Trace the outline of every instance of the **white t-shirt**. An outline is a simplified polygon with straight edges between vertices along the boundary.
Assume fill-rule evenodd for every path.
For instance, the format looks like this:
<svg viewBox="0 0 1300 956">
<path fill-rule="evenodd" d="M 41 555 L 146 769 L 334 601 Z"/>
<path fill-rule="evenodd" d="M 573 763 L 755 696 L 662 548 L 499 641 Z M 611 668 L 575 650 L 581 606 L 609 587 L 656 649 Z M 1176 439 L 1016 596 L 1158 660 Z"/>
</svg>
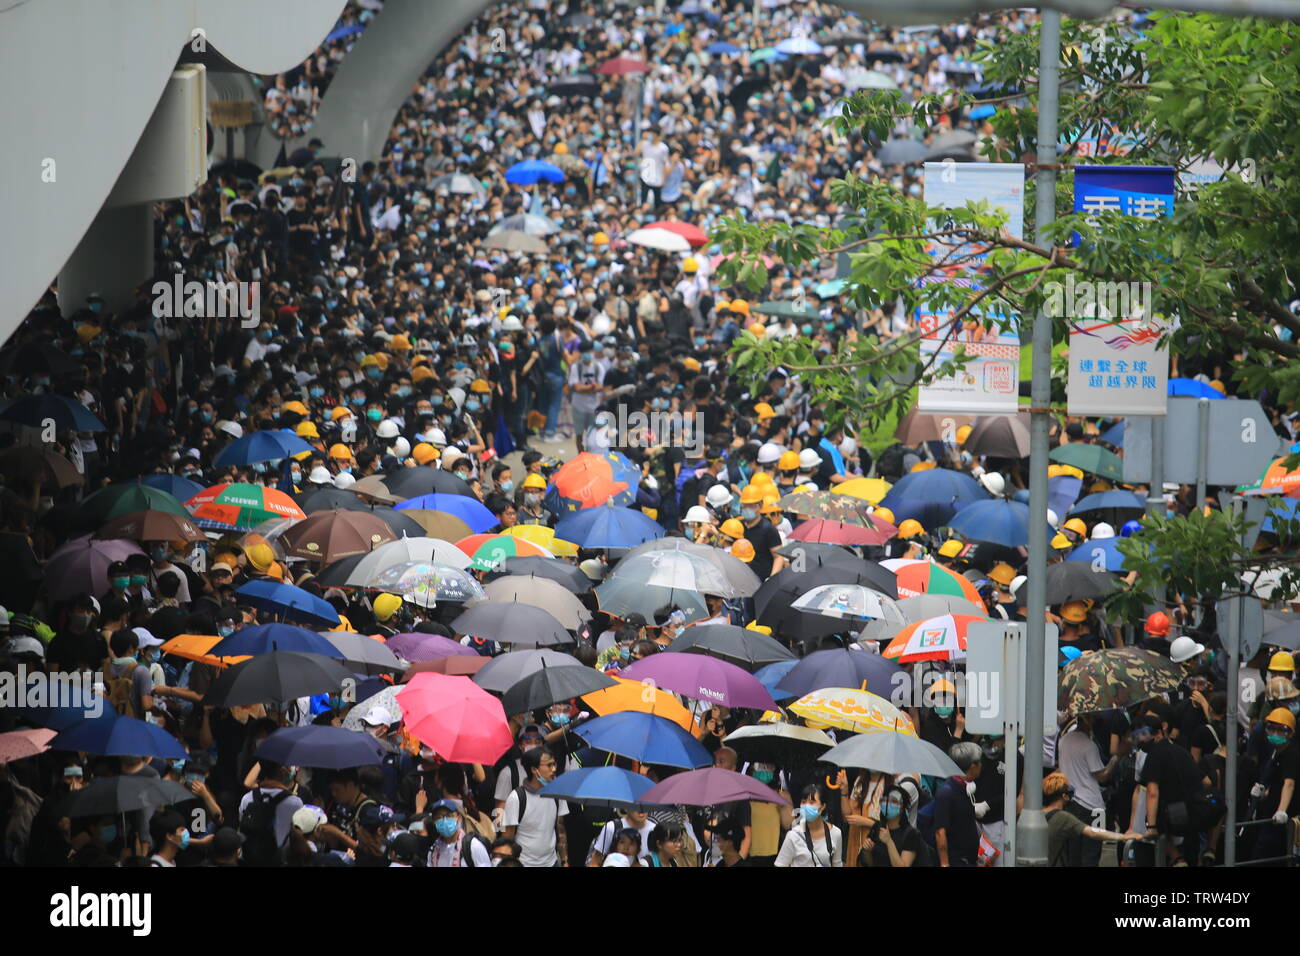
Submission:
<svg viewBox="0 0 1300 956">
<path fill-rule="evenodd" d="M 554 867 L 557 863 L 555 828 L 559 818 L 569 813 L 566 801 L 539 796 L 536 792 L 529 791 L 522 821 L 519 812 L 519 793 L 513 789 L 506 800 L 502 827 L 518 827 L 515 837 L 521 848 L 520 861 L 526 867 Z"/>
<path fill-rule="evenodd" d="M 1100 809 L 1105 805 L 1100 786 L 1092 774 L 1105 768 L 1095 742 L 1090 736 L 1075 728 L 1060 738 L 1057 755 L 1060 768 L 1075 789 L 1075 801 L 1090 810 Z"/>
<path fill-rule="evenodd" d="M 514 761 L 515 773 L 511 773 L 509 768 L 504 768 L 498 776 L 494 793 L 494 801 L 505 801 L 512 790 L 528 779 L 528 772 L 524 769 L 521 760 Z"/>
<path fill-rule="evenodd" d="M 811 840 L 816 860 L 809 853 L 803 821 L 799 821 L 786 835 L 774 864 L 777 867 L 843 867 L 843 852 L 841 832 L 838 828 L 827 823 L 822 824 L 830 831 L 831 859 L 827 859 L 826 834 Z"/>
<path fill-rule="evenodd" d="M 618 831 L 626 828 L 638 830 L 641 838 L 641 847 L 637 858 L 643 861 L 648 859 L 650 852 L 648 845 L 649 834 L 656 828 L 656 822 L 648 817 L 643 826 L 638 828 L 631 828 L 623 817 L 607 822 L 595 839 L 592 849 L 603 856 L 608 856 L 613 850 L 614 839 Z"/>
<path fill-rule="evenodd" d="M 467 867 L 461 852 L 465 834 L 463 830 L 458 829 L 453 840 L 449 842 L 440 838 L 433 842 L 427 857 L 427 866 L 432 868 L 437 867 Z M 490 868 L 492 864 L 490 853 L 481 839 L 470 840 L 471 853 L 475 867 Z"/>
</svg>

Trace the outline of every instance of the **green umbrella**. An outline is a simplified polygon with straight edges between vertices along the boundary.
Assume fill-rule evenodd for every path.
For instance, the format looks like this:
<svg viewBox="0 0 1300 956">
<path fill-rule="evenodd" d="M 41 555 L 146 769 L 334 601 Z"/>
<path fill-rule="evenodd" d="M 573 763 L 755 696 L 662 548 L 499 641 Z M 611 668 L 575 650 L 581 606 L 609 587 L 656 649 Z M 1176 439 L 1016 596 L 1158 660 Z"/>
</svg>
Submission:
<svg viewBox="0 0 1300 956">
<path fill-rule="evenodd" d="M 1186 674 L 1186 670 L 1160 654 L 1132 647 L 1112 649 L 1108 648 L 1085 654 L 1069 663 L 1060 673 L 1057 708 L 1072 716 L 1131 706 L 1177 688 Z"/>
<path fill-rule="evenodd" d="M 769 300 L 754 307 L 754 311 L 763 314 L 798 320 L 804 320 L 815 321 L 820 319 L 820 315 L 816 311 L 797 308 L 794 302 Z"/>
<path fill-rule="evenodd" d="M 1098 445 L 1079 443 L 1071 443 L 1054 449 L 1049 456 L 1051 461 L 1061 464 L 1070 465 L 1086 472 L 1115 481 L 1123 481 L 1122 459 L 1114 453 Z"/>
<path fill-rule="evenodd" d="M 108 521 L 134 512 L 151 510 L 166 512 L 187 518 L 191 516 L 181 502 L 172 495 L 159 489 L 137 483 L 122 483 L 108 486 L 87 497 L 77 509 L 76 520 L 80 526 L 97 527 Z"/>
</svg>

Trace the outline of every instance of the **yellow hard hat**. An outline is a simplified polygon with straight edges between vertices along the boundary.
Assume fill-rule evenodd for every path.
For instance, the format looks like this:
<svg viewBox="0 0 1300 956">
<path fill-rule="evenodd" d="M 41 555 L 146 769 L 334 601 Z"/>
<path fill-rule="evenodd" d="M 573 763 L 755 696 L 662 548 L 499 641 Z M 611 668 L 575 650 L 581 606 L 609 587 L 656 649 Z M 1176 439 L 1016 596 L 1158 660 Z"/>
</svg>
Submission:
<svg viewBox="0 0 1300 956">
<path fill-rule="evenodd" d="M 749 622 L 746 626 L 747 629 L 768 635 L 772 635 L 772 629 L 770 626 L 759 624 L 756 620 Z"/>
<path fill-rule="evenodd" d="M 1266 717 L 1264 721 L 1283 725 L 1288 727 L 1294 732 L 1296 728 L 1296 716 L 1287 708 L 1280 708 L 1273 709 Z"/>
<path fill-rule="evenodd" d="M 1063 534 L 1058 532 L 1052 539 L 1049 546 L 1058 550 L 1071 548 L 1074 544 Z"/>
<path fill-rule="evenodd" d="M 470 392 L 481 393 L 490 393 L 491 387 L 486 380 L 480 378 L 472 381 L 469 388 Z"/>
<path fill-rule="evenodd" d="M 284 566 L 279 561 L 272 561 L 270 567 L 265 571 L 266 575 L 274 580 L 283 581 L 285 572 Z"/>
<path fill-rule="evenodd" d="M 379 367 L 380 365 L 379 357 L 375 354 L 369 354 L 363 358 L 360 364 L 360 368 Z"/>
<path fill-rule="evenodd" d="M 988 573 L 989 579 L 1005 588 L 1013 581 L 1016 575 L 1013 567 L 1005 562 L 998 562 Z"/>
<path fill-rule="evenodd" d="M 766 514 L 775 514 L 780 512 L 779 502 L 780 496 L 777 492 L 769 492 L 764 494 L 763 500 L 763 504 L 761 508 L 761 513 Z"/>
<path fill-rule="evenodd" d="M 695 274 L 698 270 L 698 261 L 692 256 L 685 259 L 682 264 L 683 271 L 689 274 Z"/>
<path fill-rule="evenodd" d="M 1284 651 L 1280 651 L 1273 654 L 1270 659 L 1268 665 L 1268 670 L 1273 671 L 1292 672 L 1296 669 L 1295 660 L 1291 653 Z"/>
<path fill-rule="evenodd" d="M 741 299 L 734 299 L 726 307 L 733 312 L 740 312 L 746 316 L 750 316 L 750 307 L 748 301 Z"/>
<path fill-rule="evenodd" d="M 346 444 L 338 443 L 330 447 L 329 452 L 330 459 L 345 460 L 352 460 L 352 453 Z"/>
<path fill-rule="evenodd" d="M 607 245 L 610 241 L 609 236 L 603 231 L 598 231 L 592 236 L 591 241 L 593 245 Z"/>
<path fill-rule="evenodd" d="M 339 405 L 334 407 L 330 414 L 331 420 L 336 422 L 344 417 L 351 416 L 354 414 L 347 406 Z"/>
<path fill-rule="evenodd" d="M 956 440 L 959 445 L 964 445 L 973 429 L 972 425 L 961 425 L 956 432 Z"/>
<path fill-rule="evenodd" d="M 899 530 L 898 537 L 904 539 L 910 538 L 925 533 L 925 529 L 920 522 L 914 519 L 906 519 L 898 526 Z"/>
<path fill-rule="evenodd" d="M 344 614 L 339 614 L 339 624 L 329 630 L 333 631 L 357 633 L 355 629 L 348 618 Z"/>
<path fill-rule="evenodd" d="M 752 481 L 741 490 L 740 501 L 742 505 L 757 504 L 761 504 L 764 500 L 764 488 Z"/>
<path fill-rule="evenodd" d="M 521 485 L 522 489 L 531 489 L 544 490 L 546 487 L 546 481 L 541 475 L 534 473 L 530 473 L 524 479 Z"/>
<path fill-rule="evenodd" d="M 1081 601 L 1071 601 L 1062 606 L 1060 612 L 1060 617 L 1064 620 L 1073 623 L 1079 623 L 1085 621 L 1087 614 L 1087 605 Z"/>
<path fill-rule="evenodd" d="M 792 450 L 788 450 L 782 453 L 778 461 L 778 469 L 784 471 L 796 471 L 799 466 L 799 456 L 797 452 Z"/>
<path fill-rule="evenodd" d="M 764 337 L 766 333 L 766 328 L 762 322 L 754 322 L 747 327 L 747 331 L 757 337 Z"/>
<path fill-rule="evenodd" d="M 956 539 L 947 539 L 940 547 L 938 551 L 939 555 L 945 557 L 955 557 L 959 555 L 963 548 L 962 542 Z"/>
<path fill-rule="evenodd" d="M 765 492 L 776 487 L 769 473 L 759 471 L 755 473 L 750 480 L 750 484 L 759 486 Z"/>
<path fill-rule="evenodd" d="M 731 554 L 743 562 L 748 563 L 753 561 L 756 553 L 753 544 L 747 539 L 742 537 L 734 542 L 730 550 Z"/>
<path fill-rule="evenodd" d="M 726 536 L 735 539 L 743 538 L 745 534 L 745 528 L 742 522 L 737 518 L 729 518 L 723 522 L 720 529 L 721 533 Z"/>
<path fill-rule="evenodd" d="M 377 352 L 374 356 L 380 369 L 386 371 L 389 365 L 390 359 L 389 355 L 385 352 Z"/>
<path fill-rule="evenodd" d="M 412 456 L 419 465 L 424 465 L 431 461 L 436 460 L 440 455 L 438 449 L 428 443 L 422 442 L 416 445 L 412 450 Z"/>
<path fill-rule="evenodd" d="M 275 563 L 275 554 L 268 544 L 259 541 L 249 546 L 245 552 L 249 564 L 256 570 L 264 573 L 270 570 Z"/>
<path fill-rule="evenodd" d="M 694 372 L 700 372 L 702 367 L 698 359 L 688 356 L 683 359 L 683 367 L 688 370 Z"/>
<path fill-rule="evenodd" d="M 434 372 L 428 365 L 418 365 L 411 371 L 411 379 L 414 384 L 434 377 Z"/>
<path fill-rule="evenodd" d="M 305 405 L 300 401 L 294 400 L 285 403 L 283 407 L 284 411 L 293 412 L 300 415 L 305 416 L 309 415 L 309 411 Z"/>
<path fill-rule="evenodd" d="M 769 403 L 761 402 L 754 405 L 753 408 L 758 420 L 761 421 L 775 417 L 775 411 Z"/>
<path fill-rule="evenodd" d="M 890 524 L 895 524 L 895 517 L 893 513 L 889 508 L 881 507 L 876 507 L 871 514 L 871 518 L 877 518 Z"/>
<path fill-rule="evenodd" d="M 555 145 L 554 151 L 556 154 L 563 155 L 568 154 L 569 150 L 566 143 L 560 142 Z"/>
<path fill-rule="evenodd" d="M 1226 387 L 1222 381 L 1216 379 L 1209 383 L 1210 387 L 1214 389 L 1226 397 Z"/>
<path fill-rule="evenodd" d="M 924 461 L 916 463 L 910 470 L 910 473 L 914 473 L 933 469 L 936 467 L 936 463 L 932 461 Z"/>
<path fill-rule="evenodd" d="M 1068 530 L 1086 537 L 1088 529 L 1086 523 L 1082 520 L 1076 517 L 1067 520 L 1062 527 L 1063 531 Z"/>
<path fill-rule="evenodd" d="M 405 334 L 398 334 L 391 337 L 388 343 L 388 349 L 391 351 L 405 351 L 413 349 L 409 337 Z"/>
<path fill-rule="evenodd" d="M 303 421 L 298 424 L 295 430 L 295 434 L 299 437 L 314 439 L 319 439 L 319 433 L 315 424 L 310 421 Z"/>
<path fill-rule="evenodd" d="M 375 616 L 379 621 L 385 621 L 391 618 L 401 607 L 404 599 L 399 595 L 388 593 L 377 595 L 372 604 Z"/>
</svg>

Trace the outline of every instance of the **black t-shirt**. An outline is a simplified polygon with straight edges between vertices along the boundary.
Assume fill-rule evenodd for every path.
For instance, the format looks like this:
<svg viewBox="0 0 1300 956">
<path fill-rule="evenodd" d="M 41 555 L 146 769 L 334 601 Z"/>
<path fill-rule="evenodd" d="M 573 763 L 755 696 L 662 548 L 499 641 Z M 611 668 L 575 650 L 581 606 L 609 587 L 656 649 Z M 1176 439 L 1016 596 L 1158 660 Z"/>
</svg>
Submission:
<svg viewBox="0 0 1300 956">
<path fill-rule="evenodd" d="M 1157 784 L 1159 791 L 1159 807 L 1162 812 L 1172 804 L 1189 800 L 1200 788 L 1200 773 L 1189 752 L 1167 739 L 1151 745 L 1138 783 L 1144 786 L 1153 782 Z"/>
<path fill-rule="evenodd" d="M 1268 769 L 1262 780 L 1268 789 L 1266 796 L 1261 800 L 1259 816 L 1271 816 L 1277 811 L 1284 782 L 1287 778 L 1295 781 L 1300 775 L 1300 749 L 1294 743 L 1290 743 L 1283 749 L 1276 751 L 1273 758 L 1267 764 Z M 1288 809 L 1289 814 L 1294 815 L 1300 802 L 1293 797 Z"/>
<path fill-rule="evenodd" d="M 913 866 L 922 854 L 922 840 L 917 830 L 904 822 L 898 829 L 891 832 L 891 838 L 900 855 L 907 851 L 914 853 Z M 876 840 L 871 851 L 872 867 L 891 867 L 892 863 L 888 849 L 881 841 Z"/>
<path fill-rule="evenodd" d="M 1000 822 L 1004 819 L 1005 751 L 995 760 L 983 759 L 981 775 L 976 782 L 975 802 L 987 802 L 990 807 L 981 821 L 985 825 Z M 1016 775 L 1017 786 L 1020 786 L 1024 778 L 1024 763 L 1023 756 L 1017 752 L 1016 757 L 1017 768 Z"/>
<path fill-rule="evenodd" d="M 942 829 L 946 831 L 949 865 L 975 866 L 978 860 L 979 832 L 973 805 L 965 790 L 965 782 L 960 778 L 949 778 L 939 790 L 935 798 L 934 822 L 936 831 Z"/>
<path fill-rule="evenodd" d="M 745 537 L 755 548 L 755 556 L 749 567 L 761 580 L 765 580 L 770 576 L 773 563 L 772 550 L 781 546 L 781 538 L 779 533 L 767 518 L 761 518 L 755 526 L 746 528 Z"/>
<path fill-rule="evenodd" d="M 46 658 L 52 663 L 57 663 L 66 670 L 97 669 L 109 655 L 107 642 L 99 630 L 90 630 L 79 635 L 67 630 L 58 633 L 51 641 Z"/>
</svg>

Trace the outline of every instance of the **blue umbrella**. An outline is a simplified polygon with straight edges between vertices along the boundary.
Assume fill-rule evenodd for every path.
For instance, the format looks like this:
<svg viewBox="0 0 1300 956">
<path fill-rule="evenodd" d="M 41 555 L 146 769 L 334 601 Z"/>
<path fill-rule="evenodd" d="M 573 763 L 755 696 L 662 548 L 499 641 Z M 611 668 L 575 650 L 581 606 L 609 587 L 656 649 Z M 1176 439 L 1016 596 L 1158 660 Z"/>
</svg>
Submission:
<svg viewBox="0 0 1300 956">
<path fill-rule="evenodd" d="M 865 681 L 867 691 L 888 699 L 894 698 L 900 688 L 907 686 L 910 679 L 898 664 L 877 654 L 844 648 L 816 651 L 799 660 L 778 686 L 777 691 L 787 696 L 802 696 L 816 690 L 829 687 L 861 687 Z"/>
<path fill-rule="evenodd" d="M 1082 479 L 1066 475 L 1049 478 L 1048 485 L 1048 507 L 1059 516 L 1064 516 L 1079 498 L 1082 488 Z M 1022 500 L 1027 505 L 1029 501 L 1027 490 L 1024 499 L 1016 498 L 1012 500 Z"/>
<path fill-rule="evenodd" d="M 969 540 L 997 544 L 1012 548 L 1026 545 L 1028 541 L 1029 507 L 1023 503 L 1002 499 L 974 503 L 956 514 L 947 525 L 950 529 L 961 534 Z M 1050 540 L 1052 533 L 1049 527 L 1047 534 Z"/>
<path fill-rule="evenodd" d="M 756 50 L 750 52 L 750 63 L 763 62 L 769 60 L 777 62 L 781 62 L 787 59 L 786 55 L 771 47 L 767 47 Z"/>
<path fill-rule="evenodd" d="M 984 104 L 972 109 L 969 115 L 971 119 L 976 121 L 984 119 L 993 115 L 996 113 L 996 107 L 989 104 Z"/>
<path fill-rule="evenodd" d="M 286 619 L 312 624 L 322 624 L 332 626 L 339 624 L 338 613 L 328 602 L 296 586 L 269 580 L 257 580 L 246 583 L 234 592 L 243 602 L 259 609 L 283 615 Z"/>
<path fill-rule="evenodd" d="M 1225 396 L 1209 385 L 1193 379 L 1171 378 L 1168 382 L 1168 395 L 1173 396 L 1203 398 L 1214 400 L 1223 400 Z"/>
<path fill-rule="evenodd" d="M 291 432 L 280 430 L 267 430 L 248 433 L 224 448 L 215 458 L 214 465 L 218 467 L 249 464 L 286 458 L 300 453 L 314 451 L 313 446 Z"/>
<path fill-rule="evenodd" d="M 705 48 L 707 53 L 715 55 L 732 55 L 738 53 L 743 52 L 743 48 L 729 42 L 723 41 L 716 41 Z"/>
<path fill-rule="evenodd" d="M 155 474 L 141 478 L 141 484 L 164 491 L 183 502 L 188 500 L 204 490 L 206 486 L 202 484 L 175 474 Z"/>
<path fill-rule="evenodd" d="M 631 711 L 624 711 L 590 720 L 573 730 L 595 749 L 627 757 L 641 762 L 674 767 L 694 768 L 712 765 L 712 757 L 698 740 L 671 720 L 656 715 Z"/>
<path fill-rule="evenodd" d="M 567 800 L 588 806 L 624 809 L 636 807 L 642 794 L 654 786 L 654 782 L 642 775 L 614 766 L 582 767 L 560 775 L 539 791 L 539 796 Z"/>
<path fill-rule="evenodd" d="M 1274 521 L 1274 515 L 1283 521 L 1293 521 L 1300 517 L 1300 499 L 1285 498 L 1279 506 L 1270 510 L 1261 525 L 1260 531 L 1273 534 L 1275 528 Z"/>
<path fill-rule="evenodd" d="M 386 749 L 380 742 L 369 734 L 341 727 L 309 725 L 281 729 L 270 734 L 255 752 L 255 756 L 287 765 L 336 770 L 365 766 L 376 766 L 382 764 Z"/>
<path fill-rule="evenodd" d="M 85 720 L 58 734 L 50 743 L 51 749 L 84 752 L 97 755 L 158 757 L 168 759 L 185 759 L 188 755 L 182 744 L 174 737 L 161 728 L 141 720 L 114 714 L 111 718 Z"/>
<path fill-rule="evenodd" d="M 796 660 L 780 661 L 766 665 L 755 671 L 754 675 L 776 700 L 784 699 L 795 696 L 787 691 L 779 689 L 778 685 L 800 661 Z"/>
<path fill-rule="evenodd" d="M 1078 514 L 1086 512 L 1109 509 L 1132 510 L 1145 511 L 1145 501 L 1137 494 L 1121 490 L 1112 490 L 1089 495 L 1080 501 L 1070 510 L 1069 514 Z"/>
<path fill-rule="evenodd" d="M 564 181 L 564 172 L 558 167 L 548 162 L 537 160 L 526 160 L 515 164 L 506 171 L 506 178 L 507 182 L 518 185 L 533 185 L 543 180 L 549 182 L 556 183 Z"/>
<path fill-rule="evenodd" d="M 47 420 L 53 420 L 58 430 L 95 431 L 104 431 L 107 427 L 80 402 L 66 397 L 48 394 L 30 395 L 0 405 L 0 419 L 43 429 Z"/>
<path fill-rule="evenodd" d="M 499 519 L 475 498 L 460 495 L 443 493 L 432 493 L 408 499 L 395 505 L 396 509 L 429 509 L 451 514 L 465 522 L 474 533 L 484 533 L 499 524 Z"/>
<path fill-rule="evenodd" d="M 640 511 L 627 508 L 600 506 L 571 513 L 560 520 L 555 528 L 555 537 L 585 548 L 631 548 L 648 541 L 664 537 L 664 528 Z"/>
<path fill-rule="evenodd" d="M 904 475 L 892 488 L 880 505 L 890 509 L 898 522 L 911 518 L 917 520 L 928 530 L 944 525 L 961 509 L 976 502 L 989 500 L 989 494 L 969 475 L 948 469 L 936 468 Z"/>
<path fill-rule="evenodd" d="M 214 645 L 210 652 L 219 657 L 253 656 L 280 651 L 320 654 L 335 658 L 340 656 L 338 649 L 321 635 L 301 627 L 280 623 L 271 623 L 240 628 Z M 235 593 L 240 594 L 245 588 L 241 588 Z"/>
<path fill-rule="evenodd" d="M 364 28 L 361 24 L 356 23 L 352 23 L 343 26 L 337 27 L 328 34 L 324 42 L 327 43 L 363 32 Z"/>
<path fill-rule="evenodd" d="M 1124 556 L 1116 547 L 1121 538 L 1106 538 L 1102 539 L 1085 541 L 1069 554 L 1066 560 L 1072 562 L 1082 562 L 1095 563 L 1099 569 L 1114 572 L 1124 571 Z"/>
<path fill-rule="evenodd" d="M 1101 440 L 1117 448 L 1123 448 L 1125 429 L 1125 421 L 1120 419 L 1099 436 Z"/>
<path fill-rule="evenodd" d="M 818 283 L 813 290 L 814 294 L 820 298 L 834 298 L 841 294 L 844 289 L 847 285 L 847 280 L 843 279 L 835 279 Z"/>
<path fill-rule="evenodd" d="M 89 720 L 101 720 L 110 721 L 118 718 L 105 697 L 79 687 L 69 686 L 66 693 L 59 692 L 56 703 L 52 703 L 48 706 L 30 706 L 16 708 L 17 713 L 39 726 L 57 731 L 63 731 Z"/>
<path fill-rule="evenodd" d="M 677 24 L 673 24 L 664 29 L 663 35 L 667 37 L 675 36 L 683 31 L 685 25 Z"/>
</svg>

